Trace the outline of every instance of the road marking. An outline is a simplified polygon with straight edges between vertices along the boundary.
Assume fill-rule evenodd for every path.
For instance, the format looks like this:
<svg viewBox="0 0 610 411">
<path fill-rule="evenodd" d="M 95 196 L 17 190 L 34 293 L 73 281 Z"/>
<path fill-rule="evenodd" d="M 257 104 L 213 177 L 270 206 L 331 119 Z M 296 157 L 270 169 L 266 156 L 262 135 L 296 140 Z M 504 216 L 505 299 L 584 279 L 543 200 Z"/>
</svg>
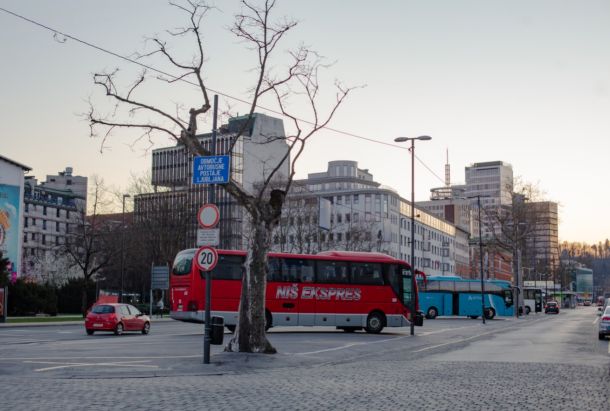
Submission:
<svg viewBox="0 0 610 411">
<path fill-rule="evenodd" d="M 294 355 L 308 355 L 317 354 L 325 352 L 335 351 L 344 349 L 349 348 L 355 346 L 360 346 L 369 345 L 373 344 L 387 342 L 405 338 L 408 336 L 403 336 L 381 340 L 374 341 L 368 342 L 362 342 L 352 343 L 337 347 L 308 352 L 296 353 L 291 354 Z"/>
<path fill-rule="evenodd" d="M 595 318 L 592 324 L 594 325 L 598 322 L 599 318 L 598 316 L 597 318 Z"/>
<path fill-rule="evenodd" d="M 169 359 L 192 358 L 201 358 L 201 354 L 197 355 L 168 356 L 161 356 L 153 357 L 149 356 L 145 357 L 132 356 L 118 357 L 101 356 L 81 357 L 76 357 L 72 356 L 68 357 L 20 357 L 0 358 L 0 361 L 13 361 L 36 362 L 52 361 L 71 360 L 110 360 L 114 359 L 118 360 L 125 359 Z"/>
<path fill-rule="evenodd" d="M 452 341 L 445 343 L 432 346 L 430 346 L 417 350 L 416 350 L 412 352 L 417 353 L 449 345 L 467 341 L 471 340 L 475 338 L 495 333 L 497 331 L 492 331 L 488 332 L 479 334 L 466 338 Z"/>
<path fill-rule="evenodd" d="M 41 372 L 59 369 L 68 368 L 84 367 L 93 366 L 93 367 L 98 366 L 123 367 L 135 367 L 154 368 L 158 368 L 158 365 L 136 364 L 137 363 L 151 362 L 148 360 L 141 360 L 139 361 L 115 362 L 89 363 L 62 363 L 46 361 L 24 361 L 25 363 L 42 364 L 61 364 L 56 366 L 37 369 L 33 370 L 36 372 Z"/>
</svg>

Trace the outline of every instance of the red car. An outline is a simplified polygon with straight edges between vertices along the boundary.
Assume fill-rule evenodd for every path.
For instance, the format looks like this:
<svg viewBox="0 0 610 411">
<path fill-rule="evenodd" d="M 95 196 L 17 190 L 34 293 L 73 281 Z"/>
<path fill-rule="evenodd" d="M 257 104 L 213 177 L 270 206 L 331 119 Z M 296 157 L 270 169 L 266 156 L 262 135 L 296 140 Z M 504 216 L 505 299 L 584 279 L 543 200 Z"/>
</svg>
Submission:
<svg viewBox="0 0 610 411">
<path fill-rule="evenodd" d="M 128 304 L 112 303 L 96 304 L 87 315 L 85 322 L 86 331 L 88 335 L 93 335 L 95 331 L 111 331 L 120 336 L 124 331 L 139 331 L 143 334 L 148 334 L 150 330 L 150 318 L 133 306 Z"/>
</svg>

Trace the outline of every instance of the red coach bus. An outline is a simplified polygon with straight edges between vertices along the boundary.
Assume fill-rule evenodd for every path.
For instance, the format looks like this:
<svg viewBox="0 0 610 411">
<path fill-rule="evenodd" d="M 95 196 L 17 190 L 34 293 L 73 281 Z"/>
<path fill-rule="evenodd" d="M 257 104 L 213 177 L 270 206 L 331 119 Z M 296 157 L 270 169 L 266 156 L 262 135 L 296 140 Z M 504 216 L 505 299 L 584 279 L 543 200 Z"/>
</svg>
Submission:
<svg viewBox="0 0 610 411">
<path fill-rule="evenodd" d="M 384 327 L 400 327 L 409 325 L 411 298 L 417 298 L 417 292 L 411 293 L 411 267 L 405 262 L 380 253 L 329 251 L 313 255 L 269 253 L 266 296 L 266 328 L 278 326 L 333 326 L 348 332 L 363 329 L 370 333 L 380 333 Z M 176 256 L 170 278 L 170 314 L 173 319 L 192 322 L 204 322 L 205 288 L 204 274 L 198 270 L 193 262 L 196 249 L 181 250 Z M 219 261 L 212 274 L 212 288 L 211 315 L 223 317 L 225 325 L 233 332 L 237 324 L 242 275 L 246 252 L 240 251 L 218 250 Z M 418 312 L 415 317 L 415 325 L 423 325 L 423 315 Z"/>
</svg>

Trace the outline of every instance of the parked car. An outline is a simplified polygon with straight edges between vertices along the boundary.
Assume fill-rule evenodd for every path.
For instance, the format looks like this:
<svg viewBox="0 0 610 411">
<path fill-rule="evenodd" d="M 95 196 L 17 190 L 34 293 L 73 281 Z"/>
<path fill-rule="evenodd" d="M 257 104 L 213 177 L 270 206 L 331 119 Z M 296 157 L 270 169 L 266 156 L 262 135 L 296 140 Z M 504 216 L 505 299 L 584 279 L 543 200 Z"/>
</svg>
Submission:
<svg viewBox="0 0 610 411">
<path fill-rule="evenodd" d="M 602 340 L 608 335 L 610 335 L 610 307 L 607 307 L 601 316 L 598 327 L 599 339 Z"/>
<path fill-rule="evenodd" d="M 146 315 L 130 304 L 110 303 L 94 305 L 85 320 L 85 328 L 88 335 L 93 335 L 95 331 L 110 331 L 115 333 L 115 335 L 120 335 L 125 331 L 139 331 L 143 334 L 148 334 L 150 331 L 150 318 Z"/>
<path fill-rule="evenodd" d="M 553 313 L 558 314 L 559 314 L 559 304 L 555 301 L 550 301 L 546 303 L 545 308 L 545 314 Z"/>
<path fill-rule="evenodd" d="M 589 300 L 584 300 L 584 306 L 591 306 L 591 301 Z"/>
</svg>

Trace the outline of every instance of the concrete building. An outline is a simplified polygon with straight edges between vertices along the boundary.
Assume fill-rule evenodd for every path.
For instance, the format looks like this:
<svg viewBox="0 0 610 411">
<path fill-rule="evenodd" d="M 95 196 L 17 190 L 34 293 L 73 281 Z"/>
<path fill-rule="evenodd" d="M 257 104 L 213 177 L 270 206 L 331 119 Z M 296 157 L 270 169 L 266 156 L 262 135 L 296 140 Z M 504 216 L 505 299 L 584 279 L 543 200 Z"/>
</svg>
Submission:
<svg viewBox="0 0 610 411">
<path fill-rule="evenodd" d="M 24 226 L 23 243 L 23 275 L 36 281 L 45 282 L 60 282 L 71 276 L 69 272 L 69 265 L 57 256 L 57 248 L 65 243 L 67 234 L 70 230 L 71 225 L 82 224 L 86 213 L 87 177 L 73 175 L 73 170 L 70 166 L 56 175 L 47 175 L 46 180 L 40 183 L 32 176 L 25 177 L 24 194 L 24 215 L 23 222 Z"/>
<path fill-rule="evenodd" d="M 5 157 L 0 155 L 0 250 L 5 258 L 8 258 L 11 265 L 10 269 L 12 278 L 20 277 L 22 270 L 21 264 L 22 258 L 23 222 L 24 173 L 30 172 L 31 168 Z"/>
<path fill-rule="evenodd" d="M 299 253 L 314 253 L 326 249 L 372 251 L 382 252 L 410 262 L 411 204 L 391 188 L 374 181 L 373 176 L 367 169 L 359 169 L 356 161 L 330 161 L 326 171 L 309 174 L 307 179 L 295 180 L 292 191 L 288 195 L 281 223 L 274 237 L 274 250 Z M 468 266 L 468 233 L 422 209 L 416 209 L 415 236 L 415 266 L 430 275 L 454 275 L 458 266 Z M 330 230 L 320 230 L 320 203 L 327 201 L 330 205 Z"/>
<path fill-rule="evenodd" d="M 526 203 L 527 210 L 528 214 L 535 216 L 535 222 L 531 232 L 526 239 L 526 249 L 525 263 L 535 270 L 538 273 L 549 273 L 556 269 L 559 265 L 559 249 L 558 226 L 558 204 L 555 202 L 546 201 L 544 202 L 530 202 Z"/>
<path fill-rule="evenodd" d="M 134 219 L 136 224 L 144 219 L 156 218 L 160 214 L 173 213 L 173 217 L 181 222 L 186 221 L 187 231 L 186 242 L 180 246 L 186 248 L 195 246 L 198 225 L 196 216 L 199 208 L 209 201 L 209 189 L 207 185 L 193 184 L 193 156 L 183 144 L 179 143 L 174 146 L 153 150 L 152 161 L 152 184 L 156 192 L 134 196 Z M 230 148 L 231 166 L 231 178 L 250 193 L 256 193 L 256 187 L 279 163 L 280 159 L 284 157 L 288 149 L 282 120 L 262 114 L 255 113 L 248 125 L 248 116 L 231 118 L 226 125 L 221 126 L 217 134 L 217 147 L 216 154 L 227 154 Z M 216 185 L 216 202 L 221 214 L 219 225 L 221 242 L 218 248 L 231 249 L 243 249 L 246 244 L 244 234 L 249 231 L 243 227 L 247 224 L 245 211 L 220 185 Z M 196 136 L 205 149 L 211 150 L 211 133 Z M 288 176 L 289 164 L 287 160 L 280 168 L 278 178 Z M 245 124 L 246 130 L 237 140 L 236 136 Z"/>
</svg>

